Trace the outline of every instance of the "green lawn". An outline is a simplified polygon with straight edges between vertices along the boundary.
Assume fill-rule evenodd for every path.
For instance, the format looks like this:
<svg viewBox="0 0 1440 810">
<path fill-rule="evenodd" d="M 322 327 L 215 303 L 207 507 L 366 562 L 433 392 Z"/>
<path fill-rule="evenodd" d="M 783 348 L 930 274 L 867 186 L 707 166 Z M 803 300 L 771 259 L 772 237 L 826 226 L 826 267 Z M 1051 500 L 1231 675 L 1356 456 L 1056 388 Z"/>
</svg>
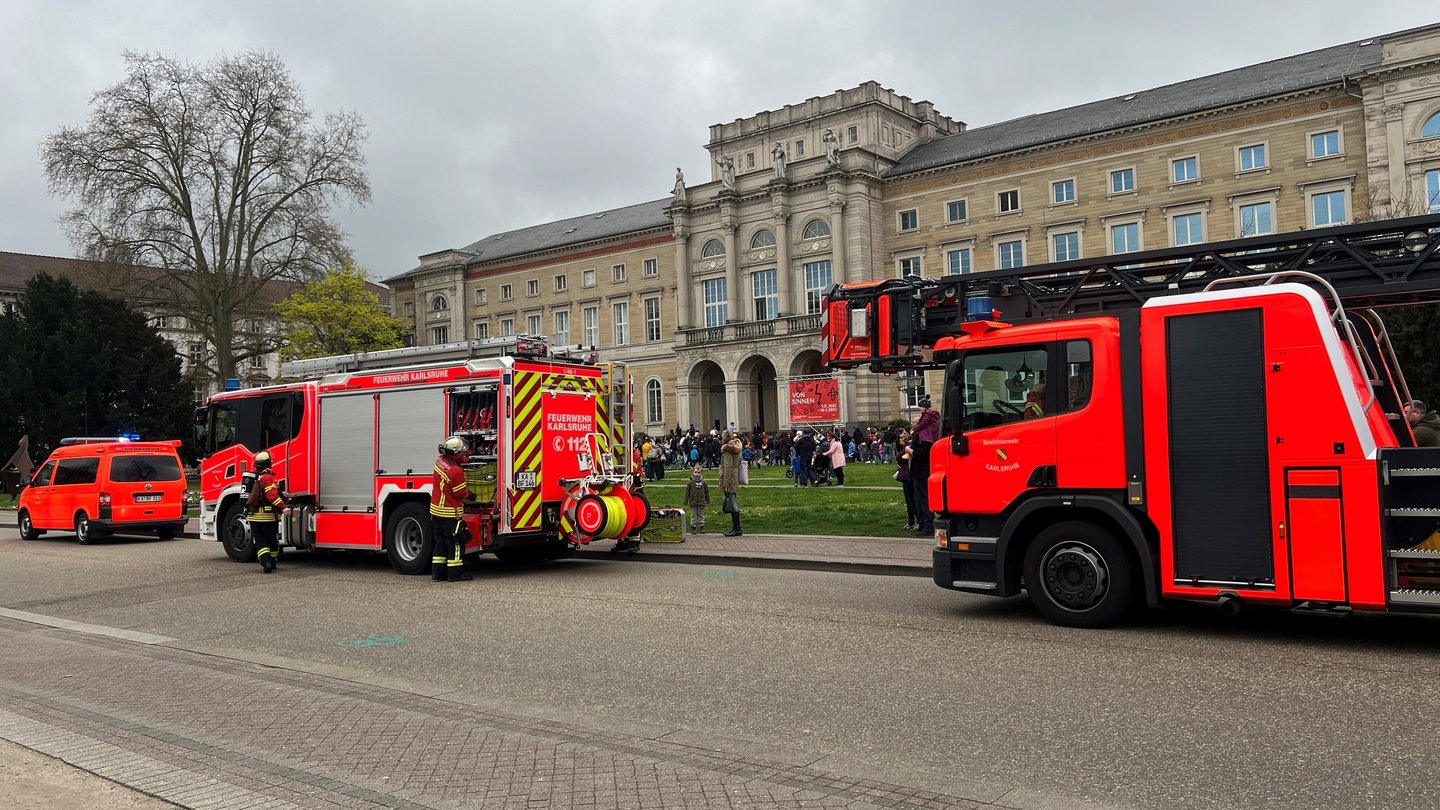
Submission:
<svg viewBox="0 0 1440 810">
<path fill-rule="evenodd" d="M 741 508 L 742 526 L 747 533 L 884 537 L 914 536 L 902 528 L 907 519 L 901 484 L 891 479 L 894 465 L 850 464 L 846 466 L 846 485 L 800 489 L 784 476 L 785 467 L 756 467 L 750 471 L 750 485 L 741 487 L 738 497 Z M 680 507 L 689 473 L 682 470 L 667 470 L 665 480 L 645 483 L 645 492 L 652 506 Z M 718 531 L 729 529 L 729 518 L 720 512 L 721 496 L 718 486 L 718 470 L 705 470 L 712 503 L 706 510 L 707 528 Z"/>
</svg>

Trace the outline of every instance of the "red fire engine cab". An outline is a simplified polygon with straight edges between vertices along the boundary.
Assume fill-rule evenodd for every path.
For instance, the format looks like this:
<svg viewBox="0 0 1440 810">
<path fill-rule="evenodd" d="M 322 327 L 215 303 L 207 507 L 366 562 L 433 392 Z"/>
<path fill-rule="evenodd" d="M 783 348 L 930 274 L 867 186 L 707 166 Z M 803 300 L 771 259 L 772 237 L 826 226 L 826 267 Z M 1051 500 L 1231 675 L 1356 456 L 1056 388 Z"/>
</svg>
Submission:
<svg viewBox="0 0 1440 810">
<path fill-rule="evenodd" d="M 625 367 L 557 356 L 542 338 L 522 336 L 295 361 L 281 365 L 282 377 L 308 378 L 298 382 L 215 394 L 197 414 L 197 436 L 202 454 L 200 536 L 220 541 L 231 559 L 248 562 L 256 556 L 242 516 L 247 475 L 258 451 L 269 451 L 289 504 L 280 526 L 282 548 L 384 551 L 395 568 L 407 575 L 429 570 L 432 542 L 428 505 L 438 445 L 453 434 L 466 438 L 470 461 L 464 465 L 470 496 L 463 515 L 471 534 L 466 554 L 493 553 L 503 559 L 550 559 L 597 539 L 613 539 L 626 548 L 649 518 L 649 505 L 623 460 L 631 457 L 629 381 Z"/>
<path fill-rule="evenodd" d="M 948 589 L 1002 597 L 1024 590 L 1042 616 L 1058 624 L 1092 628 L 1118 622 L 1136 605 L 1191 600 L 1325 612 L 1440 610 L 1440 448 L 1417 447 L 1402 407 L 1411 397 L 1378 311 L 1384 307 L 1440 301 L 1440 216 L 1427 216 L 960 276 L 868 282 L 833 287 L 825 300 L 823 357 L 831 368 L 943 369 L 942 433 L 923 477 L 935 520 L 934 581 Z"/>
</svg>

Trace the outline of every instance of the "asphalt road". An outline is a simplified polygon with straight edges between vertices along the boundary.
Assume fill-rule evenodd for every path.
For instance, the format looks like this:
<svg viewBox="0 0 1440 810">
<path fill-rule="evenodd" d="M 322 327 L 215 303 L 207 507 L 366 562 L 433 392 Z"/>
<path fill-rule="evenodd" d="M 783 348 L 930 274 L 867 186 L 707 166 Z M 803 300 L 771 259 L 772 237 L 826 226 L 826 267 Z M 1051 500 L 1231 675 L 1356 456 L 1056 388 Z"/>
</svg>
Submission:
<svg viewBox="0 0 1440 810">
<path fill-rule="evenodd" d="M 513 714 L 614 728 L 643 723 L 678 727 L 696 739 L 779 753 L 838 772 L 1020 789 L 1021 805 L 1195 808 L 1407 808 L 1440 806 L 1434 719 L 1440 712 L 1440 619 L 1405 617 L 1322 618 L 1250 613 L 1229 620 L 1201 607 L 1152 613 L 1124 628 L 1087 632 L 1044 625 L 1023 599 L 997 600 L 942 591 L 923 578 L 736 567 L 574 560 L 520 569 L 482 561 L 471 583 L 441 584 L 395 575 L 381 557 L 287 554 L 275 575 L 229 562 L 217 544 L 194 540 L 122 540 L 80 548 L 68 534 L 23 544 L 9 526 L 0 530 L 0 607 L 166 636 L 185 649 L 375 680 L 456 684 L 456 700 Z"/>
</svg>

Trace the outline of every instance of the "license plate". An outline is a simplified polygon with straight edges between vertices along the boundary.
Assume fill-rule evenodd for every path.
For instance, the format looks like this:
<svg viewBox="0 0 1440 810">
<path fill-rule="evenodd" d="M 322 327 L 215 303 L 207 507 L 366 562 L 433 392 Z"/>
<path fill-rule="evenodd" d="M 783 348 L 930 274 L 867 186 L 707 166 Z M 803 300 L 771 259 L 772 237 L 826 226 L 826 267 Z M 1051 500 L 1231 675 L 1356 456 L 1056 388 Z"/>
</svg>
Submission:
<svg viewBox="0 0 1440 810">
<path fill-rule="evenodd" d="M 524 471 L 516 473 L 515 484 L 516 488 L 520 490 L 534 490 L 537 486 L 537 473 L 533 471 Z"/>
<path fill-rule="evenodd" d="M 163 496 L 160 494 L 142 494 L 135 496 L 135 502 L 140 503 L 147 503 L 160 502 Z"/>
</svg>

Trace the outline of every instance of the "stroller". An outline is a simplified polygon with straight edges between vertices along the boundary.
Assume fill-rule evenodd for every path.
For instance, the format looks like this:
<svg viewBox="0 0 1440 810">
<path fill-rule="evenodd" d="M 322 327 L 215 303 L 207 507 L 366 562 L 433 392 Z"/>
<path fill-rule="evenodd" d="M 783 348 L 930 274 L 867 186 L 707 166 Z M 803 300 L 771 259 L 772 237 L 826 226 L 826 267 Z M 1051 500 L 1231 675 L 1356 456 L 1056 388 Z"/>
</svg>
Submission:
<svg viewBox="0 0 1440 810">
<path fill-rule="evenodd" d="M 831 478 L 832 471 L 829 454 L 822 452 L 817 452 L 813 457 L 811 469 L 812 486 L 833 485 Z"/>
</svg>

